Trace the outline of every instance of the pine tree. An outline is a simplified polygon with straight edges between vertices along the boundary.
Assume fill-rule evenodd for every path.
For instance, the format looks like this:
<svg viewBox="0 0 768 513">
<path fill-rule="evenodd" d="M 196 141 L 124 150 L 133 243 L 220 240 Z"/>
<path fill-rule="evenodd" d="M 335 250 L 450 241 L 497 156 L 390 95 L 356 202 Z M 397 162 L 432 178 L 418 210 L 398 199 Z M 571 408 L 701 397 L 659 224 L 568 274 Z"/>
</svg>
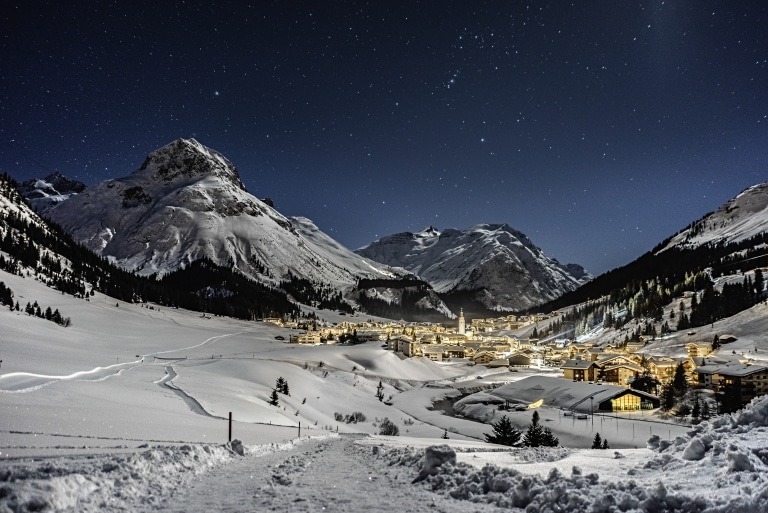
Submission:
<svg viewBox="0 0 768 513">
<path fill-rule="evenodd" d="M 661 404 L 662 408 L 666 411 L 670 411 L 674 407 L 675 403 L 675 391 L 673 386 L 668 383 L 663 386 L 661 393 Z"/>
<path fill-rule="evenodd" d="M 288 385 L 287 380 L 286 380 L 282 377 L 278 377 L 276 381 L 275 388 L 278 392 L 284 395 L 289 396 L 290 396 L 289 388 Z"/>
<path fill-rule="evenodd" d="M 709 418 L 710 416 L 710 408 L 708 403 L 705 399 L 701 404 L 700 413 L 700 417 L 705 420 Z"/>
<path fill-rule="evenodd" d="M 485 434 L 486 442 L 510 446 L 519 446 L 522 437 L 522 433 L 512 425 L 508 417 L 504 415 L 496 423 L 492 424 L 493 430 L 493 434 Z"/>
<path fill-rule="evenodd" d="M 545 427 L 544 430 L 542 442 L 541 446 L 550 447 L 557 447 L 559 444 L 559 440 L 552 432 L 549 427 Z"/>
<path fill-rule="evenodd" d="M 378 384 L 376 395 L 376 396 L 380 402 L 383 402 L 384 394 L 382 381 L 380 380 Z"/>
<path fill-rule="evenodd" d="M 602 440 L 599 433 L 596 433 L 593 439 L 592 445 L 591 448 L 594 449 L 600 449 L 602 445 Z"/>
<path fill-rule="evenodd" d="M 672 383 L 672 387 L 676 396 L 679 397 L 683 397 L 688 389 L 688 382 L 687 382 L 685 369 L 682 363 L 678 363 L 675 372 Z"/>
<path fill-rule="evenodd" d="M 449 439 L 448 433 L 447 432 L 447 428 L 446 430 L 445 428 L 444 433 L 441 438 L 444 439 Z"/>
<path fill-rule="evenodd" d="M 610 448 L 608 444 L 608 440 L 607 439 L 603 439 L 603 443 L 602 444 L 601 449 L 608 449 Z"/>
<path fill-rule="evenodd" d="M 279 400 L 278 393 L 277 389 L 273 389 L 271 393 L 270 399 L 271 400 L 267 403 L 273 406 L 279 406 Z"/>
<path fill-rule="evenodd" d="M 523 440 L 523 445 L 530 447 L 552 446 L 556 446 L 559 444 L 559 440 L 554 436 L 548 428 L 543 428 L 539 422 L 539 415 L 537 411 L 534 411 L 532 418 L 532 422 L 529 426 Z"/>
<path fill-rule="evenodd" d="M 701 414 L 701 407 L 698 392 L 694 397 L 694 404 L 691 412 L 691 416 L 695 419 L 699 418 Z"/>
</svg>

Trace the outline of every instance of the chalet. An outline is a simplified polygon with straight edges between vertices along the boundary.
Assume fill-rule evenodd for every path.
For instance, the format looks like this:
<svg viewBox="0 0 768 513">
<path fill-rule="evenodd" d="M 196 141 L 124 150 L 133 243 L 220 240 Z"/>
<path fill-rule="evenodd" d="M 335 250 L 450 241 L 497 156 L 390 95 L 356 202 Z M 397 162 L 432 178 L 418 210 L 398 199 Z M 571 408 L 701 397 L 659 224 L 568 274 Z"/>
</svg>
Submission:
<svg viewBox="0 0 768 513">
<path fill-rule="evenodd" d="M 480 365 L 485 365 L 492 361 L 497 359 L 497 354 L 493 351 L 481 351 L 477 353 L 472 359 L 475 364 Z"/>
<path fill-rule="evenodd" d="M 445 354 L 450 358 L 466 358 L 466 352 L 463 346 L 445 345 Z"/>
<path fill-rule="evenodd" d="M 639 365 L 627 357 L 619 355 L 614 355 L 601 359 L 597 363 L 600 368 L 598 375 L 604 382 L 615 383 L 624 386 L 628 385 L 629 380 L 643 373 L 644 369 Z"/>
<path fill-rule="evenodd" d="M 690 342 L 686 344 L 687 353 L 689 358 L 700 357 L 705 357 L 709 355 L 712 351 L 712 342 L 707 342 L 699 341 L 697 342 Z"/>
<path fill-rule="evenodd" d="M 420 346 L 420 344 L 415 343 L 411 338 L 401 336 L 395 339 L 396 345 L 396 351 L 399 352 L 408 357 L 415 356 L 417 352 L 417 346 Z"/>
<path fill-rule="evenodd" d="M 731 364 L 723 365 L 708 365 L 697 367 L 695 371 L 699 384 L 716 391 L 721 392 L 727 387 L 734 386 L 739 390 L 742 403 L 747 404 L 752 398 L 768 393 L 768 367 L 759 365 Z"/>
<path fill-rule="evenodd" d="M 441 335 L 441 342 L 444 344 L 457 345 L 461 345 L 467 342 L 467 336 L 464 334 L 450 333 L 446 333 Z"/>
<path fill-rule="evenodd" d="M 575 381 L 595 381 L 597 373 L 598 366 L 595 361 L 585 360 L 568 360 L 560 367 L 563 371 L 563 378 Z"/>
<path fill-rule="evenodd" d="M 492 360 L 486 364 L 489 368 L 494 368 L 509 367 L 509 360 L 506 358 L 499 358 Z"/>
<path fill-rule="evenodd" d="M 423 345 L 421 350 L 422 356 L 430 360 L 435 361 L 443 361 L 445 354 L 446 354 L 447 346 L 436 344 L 430 344 L 428 345 Z"/>
<path fill-rule="evenodd" d="M 526 368 L 530 367 L 531 363 L 531 357 L 522 353 L 518 353 L 513 355 L 508 358 L 509 366 L 511 367 Z"/>
<path fill-rule="evenodd" d="M 290 335 L 289 341 L 292 343 L 302 344 L 317 345 L 321 344 L 322 342 L 321 336 L 319 332 L 308 332 L 304 333 L 301 333 L 297 335 Z"/>
<path fill-rule="evenodd" d="M 647 362 L 649 370 L 652 376 L 663 383 L 671 381 L 674 376 L 678 361 L 672 358 L 664 357 L 652 357 L 654 356 L 648 358 Z"/>
</svg>

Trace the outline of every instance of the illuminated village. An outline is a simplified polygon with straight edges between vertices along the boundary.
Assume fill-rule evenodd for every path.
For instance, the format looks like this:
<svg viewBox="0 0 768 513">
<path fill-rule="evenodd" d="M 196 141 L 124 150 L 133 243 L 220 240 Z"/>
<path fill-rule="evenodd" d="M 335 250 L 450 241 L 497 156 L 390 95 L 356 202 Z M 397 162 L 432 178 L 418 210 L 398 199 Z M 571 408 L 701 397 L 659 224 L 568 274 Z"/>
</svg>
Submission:
<svg viewBox="0 0 768 513">
<path fill-rule="evenodd" d="M 648 340 L 626 341 L 621 343 L 597 345 L 593 342 L 579 342 L 551 334 L 545 327 L 541 339 L 537 330 L 560 317 L 559 313 L 472 319 L 468 326 L 462 310 L 455 327 L 447 327 L 440 323 L 382 322 L 341 322 L 329 326 L 318 323 L 307 325 L 273 319 L 264 320 L 288 328 L 302 330 L 289 336 L 289 343 L 312 345 L 346 343 L 352 340 L 357 343 L 378 341 L 402 358 L 424 358 L 438 362 L 460 362 L 497 369 L 507 367 L 513 372 L 524 369 L 561 370 L 561 380 L 622 387 L 627 391 L 613 395 L 610 403 L 599 406 L 604 410 L 626 410 L 653 409 L 660 407 L 660 386 L 673 380 L 678 364 L 684 368 L 688 382 L 715 391 L 723 390 L 725 386 L 736 385 L 740 390 L 740 402 L 745 403 L 757 396 L 768 393 L 768 367 L 754 364 L 744 355 L 715 350 L 711 341 L 692 340 L 685 344 L 687 355 L 674 357 L 647 355 L 642 351 Z M 650 377 L 657 385 L 646 392 L 634 390 L 633 381 L 640 376 Z M 725 334 L 720 342 L 729 343 L 731 337 Z M 519 333 L 529 333 L 522 338 Z"/>
</svg>

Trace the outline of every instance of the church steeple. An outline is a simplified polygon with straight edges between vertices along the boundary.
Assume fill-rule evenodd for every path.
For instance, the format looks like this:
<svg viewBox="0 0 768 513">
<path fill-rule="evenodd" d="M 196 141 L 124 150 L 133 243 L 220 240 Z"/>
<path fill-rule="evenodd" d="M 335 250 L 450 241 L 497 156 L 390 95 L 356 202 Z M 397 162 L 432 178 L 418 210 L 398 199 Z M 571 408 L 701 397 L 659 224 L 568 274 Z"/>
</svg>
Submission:
<svg viewBox="0 0 768 513">
<path fill-rule="evenodd" d="M 465 320 L 463 312 L 463 308 L 460 309 L 460 314 L 458 320 L 458 334 L 463 335 L 464 335 L 466 331 Z"/>
</svg>

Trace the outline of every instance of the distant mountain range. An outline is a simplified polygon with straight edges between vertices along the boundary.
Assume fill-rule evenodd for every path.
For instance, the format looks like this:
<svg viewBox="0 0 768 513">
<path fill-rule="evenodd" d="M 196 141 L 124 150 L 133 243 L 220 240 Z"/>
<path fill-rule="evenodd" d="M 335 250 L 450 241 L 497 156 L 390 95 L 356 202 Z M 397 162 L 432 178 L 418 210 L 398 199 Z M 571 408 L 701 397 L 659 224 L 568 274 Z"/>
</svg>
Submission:
<svg viewBox="0 0 768 513">
<path fill-rule="evenodd" d="M 461 230 L 451 229 L 439 231 L 432 226 L 418 233 L 405 232 L 384 237 L 363 248 L 356 250 L 359 255 L 393 267 L 401 267 L 415 274 L 428 283 L 439 293 L 464 292 L 475 302 L 490 310 L 505 311 L 522 311 L 558 297 L 581 286 L 593 277 L 580 266 L 573 264 L 563 265 L 547 256 L 522 233 L 505 224 L 494 225 L 484 224 Z"/>
<path fill-rule="evenodd" d="M 525 309 L 572 290 L 592 277 L 579 266 L 563 266 L 547 257 L 522 234 L 505 225 L 419 234 L 417 240 L 424 247 L 417 264 L 396 259 L 388 261 L 373 249 L 387 246 L 382 239 L 366 249 L 377 257 L 370 260 L 364 250 L 352 252 L 321 231 L 308 218 L 283 216 L 266 200 L 259 200 L 247 192 L 235 167 L 224 156 L 192 139 L 179 139 L 151 153 L 137 170 L 125 177 L 103 182 L 90 188 L 59 175 L 24 182 L 24 195 L 41 211 L 96 254 L 106 257 L 121 267 L 144 276 L 163 276 L 203 259 L 234 270 L 255 281 L 279 288 L 287 280 L 299 279 L 341 292 L 355 302 L 361 297 L 354 290 L 361 279 L 379 286 L 368 288 L 365 297 L 383 302 L 402 301 L 403 283 L 388 288 L 381 280 L 401 280 L 415 274 L 431 284 L 437 292 L 470 291 L 470 300 L 489 310 Z M 429 296 L 418 302 L 426 308 L 450 317 L 455 315 L 433 292 L 417 287 Z"/>
<path fill-rule="evenodd" d="M 420 314 L 454 317 L 459 308 L 485 313 L 555 307 L 603 295 L 631 279 L 686 272 L 693 267 L 731 265 L 737 250 L 756 258 L 754 241 L 765 236 L 768 217 L 768 184 L 754 185 L 712 214 L 704 217 L 634 262 L 595 279 L 578 264 L 562 264 L 548 257 L 523 234 L 504 224 L 440 230 L 430 227 L 418 233 L 406 232 L 385 237 L 353 252 L 339 244 L 306 218 L 282 216 L 268 200 L 260 200 L 247 192 L 235 167 L 224 156 L 192 139 L 179 139 L 149 154 L 141 166 L 127 177 L 106 181 L 89 188 L 58 174 L 23 183 L 24 196 L 46 217 L 64 228 L 78 242 L 126 270 L 142 276 L 163 277 L 194 268 L 200 273 L 214 265 L 275 290 L 281 289 L 300 302 L 328 308 L 347 308 L 352 304 L 391 316 L 420 318 Z M 223 298 L 227 291 L 219 290 L 215 293 Z M 218 290 L 209 283 L 205 290 Z M 712 247 L 720 248 L 714 257 Z"/>
</svg>

